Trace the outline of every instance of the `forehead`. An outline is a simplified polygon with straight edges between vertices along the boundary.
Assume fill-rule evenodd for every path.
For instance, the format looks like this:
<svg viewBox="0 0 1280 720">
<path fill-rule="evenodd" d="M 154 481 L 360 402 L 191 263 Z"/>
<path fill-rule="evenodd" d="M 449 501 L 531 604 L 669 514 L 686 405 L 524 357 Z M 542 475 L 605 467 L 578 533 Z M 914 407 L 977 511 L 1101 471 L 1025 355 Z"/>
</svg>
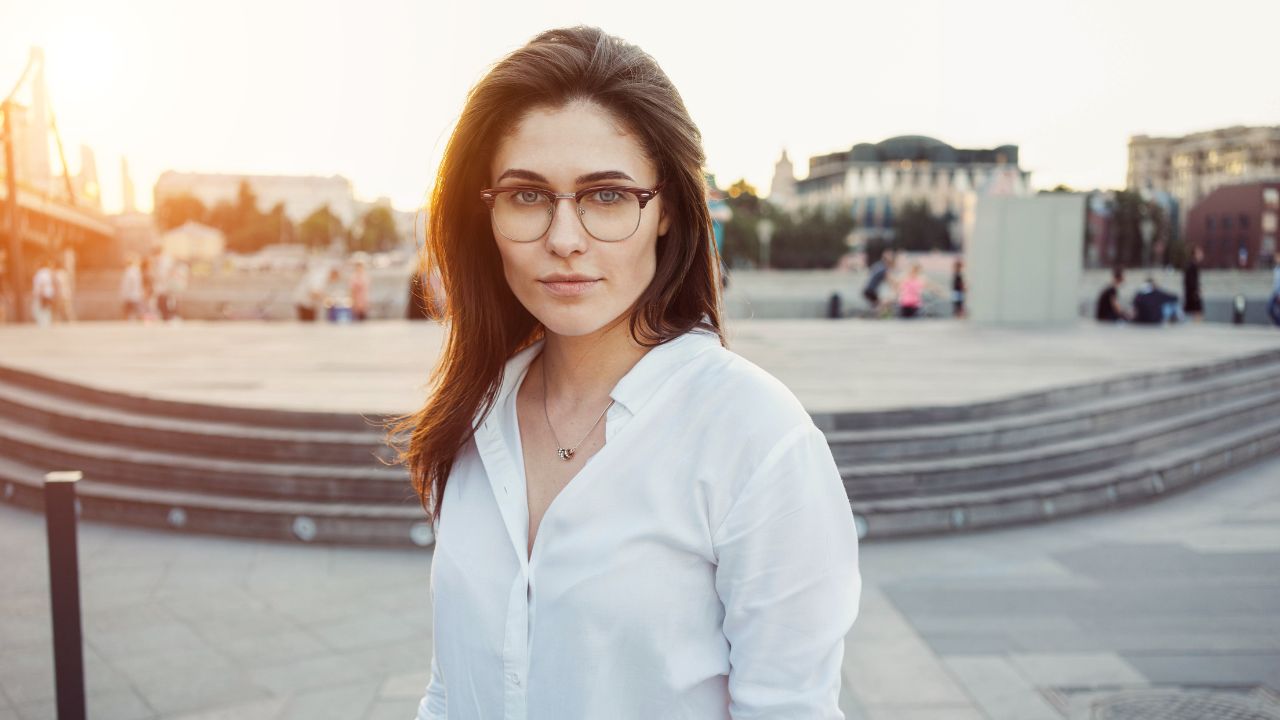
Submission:
<svg viewBox="0 0 1280 720">
<path fill-rule="evenodd" d="M 490 180 L 496 182 L 498 177 L 507 170 L 518 169 L 538 173 L 557 185 L 573 185 L 574 178 L 588 173 L 615 170 L 628 174 L 639 184 L 647 186 L 656 181 L 656 171 L 638 137 L 597 104 L 585 101 L 575 101 L 559 108 L 536 108 L 530 111 L 499 141 L 490 170 Z"/>
</svg>

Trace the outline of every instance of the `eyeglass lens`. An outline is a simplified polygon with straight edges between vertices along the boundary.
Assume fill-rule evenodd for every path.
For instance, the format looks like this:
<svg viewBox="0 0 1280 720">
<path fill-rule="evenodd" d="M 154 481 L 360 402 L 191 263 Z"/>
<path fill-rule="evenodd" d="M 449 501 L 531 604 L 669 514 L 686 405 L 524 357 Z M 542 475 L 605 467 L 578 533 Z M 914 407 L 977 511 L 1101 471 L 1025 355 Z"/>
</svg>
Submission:
<svg viewBox="0 0 1280 720">
<path fill-rule="evenodd" d="M 583 196 L 577 203 L 578 217 L 589 234 L 601 241 L 618 241 L 630 237 L 638 227 L 641 211 L 639 200 L 633 193 L 614 189 L 601 189 Z M 506 237 L 517 242 L 530 242 L 541 238 L 549 229 L 555 213 L 555 201 L 551 194 L 530 190 L 514 190 L 498 193 L 493 204 L 493 217 L 498 229 Z"/>
</svg>

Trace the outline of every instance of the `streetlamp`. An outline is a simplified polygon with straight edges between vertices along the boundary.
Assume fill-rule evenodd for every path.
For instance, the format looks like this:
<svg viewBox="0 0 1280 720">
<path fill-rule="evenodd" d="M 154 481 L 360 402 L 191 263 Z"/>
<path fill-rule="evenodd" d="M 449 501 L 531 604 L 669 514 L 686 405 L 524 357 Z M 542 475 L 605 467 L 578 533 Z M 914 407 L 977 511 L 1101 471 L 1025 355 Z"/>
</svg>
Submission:
<svg viewBox="0 0 1280 720">
<path fill-rule="evenodd" d="M 760 220 L 757 224 L 757 233 L 760 244 L 760 265 L 761 269 L 769 269 L 770 249 L 771 240 L 774 230 L 774 223 L 770 220 L 766 218 Z"/>
</svg>

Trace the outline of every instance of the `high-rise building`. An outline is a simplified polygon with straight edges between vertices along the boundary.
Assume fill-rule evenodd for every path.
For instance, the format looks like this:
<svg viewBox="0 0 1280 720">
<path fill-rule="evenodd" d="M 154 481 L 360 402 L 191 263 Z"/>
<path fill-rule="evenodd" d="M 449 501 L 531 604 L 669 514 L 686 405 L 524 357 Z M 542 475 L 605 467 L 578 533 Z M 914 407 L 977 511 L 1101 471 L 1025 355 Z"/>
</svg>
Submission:
<svg viewBox="0 0 1280 720">
<path fill-rule="evenodd" d="M 1187 212 L 1216 189 L 1229 184 L 1280 178 L 1280 127 L 1255 127 L 1236 126 L 1175 137 L 1156 137 L 1137 135 L 1130 138 L 1126 188 L 1141 192 L 1166 191 L 1175 197 L 1182 212 L 1184 226 Z"/>
</svg>

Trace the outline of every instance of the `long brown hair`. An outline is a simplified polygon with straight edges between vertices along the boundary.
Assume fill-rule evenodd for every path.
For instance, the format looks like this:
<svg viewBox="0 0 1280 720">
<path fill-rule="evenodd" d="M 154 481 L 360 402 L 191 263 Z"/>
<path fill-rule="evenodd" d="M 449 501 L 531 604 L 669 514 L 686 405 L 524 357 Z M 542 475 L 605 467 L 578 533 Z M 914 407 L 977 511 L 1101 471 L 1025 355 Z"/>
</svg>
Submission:
<svg viewBox="0 0 1280 720">
<path fill-rule="evenodd" d="M 475 423 L 493 408 L 507 360 L 542 337 L 545 329 L 518 301 L 506 282 L 487 211 L 478 194 L 487 184 L 490 165 L 498 140 L 534 108 L 559 108 L 575 100 L 592 101 L 634 133 L 658 171 L 664 207 L 672 219 L 667 233 L 657 239 L 655 277 L 630 309 L 629 330 L 638 343 L 652 348 L 699 326 L 720 335 L 720 269 L 706 198 L 701 137 L 676 89 L 654 59 L 635 46 L 590 26 L 546 31 L 496 64 L 472 89 L 445 151 L 431 197 L 425 253 L 429 267 L 437 268 L 449 303 L 445 319 L 449 325 L 443 353 L 430 378 L 430 396 L 422 410 L 398 420 L 391 428 L 391 441 L 398 449 L 430 520 L 440 517 L 443 493 L 457 455 L 473 434 Z"/>
</svg>

